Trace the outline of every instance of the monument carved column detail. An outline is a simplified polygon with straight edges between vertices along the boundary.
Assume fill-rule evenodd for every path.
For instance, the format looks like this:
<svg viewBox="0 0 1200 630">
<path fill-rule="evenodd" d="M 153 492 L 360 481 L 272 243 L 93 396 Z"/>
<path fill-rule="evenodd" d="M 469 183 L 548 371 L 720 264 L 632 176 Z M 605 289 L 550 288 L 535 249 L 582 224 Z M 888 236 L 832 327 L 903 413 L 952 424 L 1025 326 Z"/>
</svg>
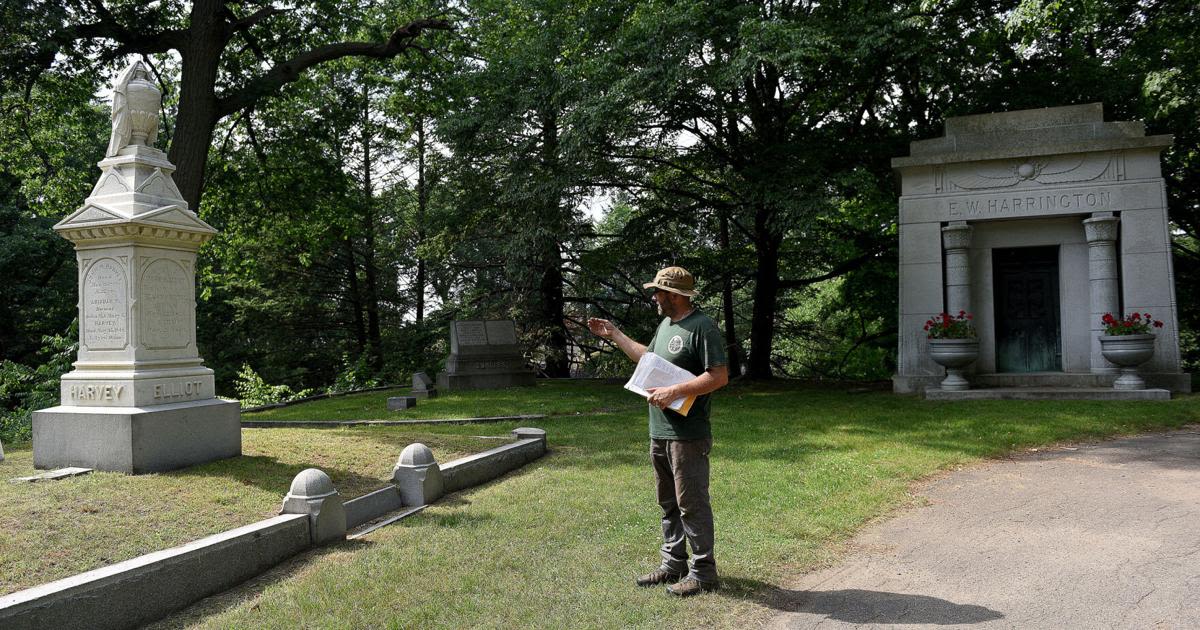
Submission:
<svg viewBox="0 0 1200 630">
<path fill-rule="evenodd" d="M 968 251 L 970 247 L 973 228 L 965 222 L 955 221 L 942 228 L 942 238 L 945 257 L 945 307 L 947 312 L 955 316 L 961 311 L 972 312 L 970 268 Z"/>
<path fill-rule="evenodd" d="M 1090 218 L 1083 220 L 1088 245 L 1090 306 L 1091 314 L 1091 372 L 1103 374 L 1118 372 L 1118 368 L 1105 360 L 1101 352 L 1099 336 L 1103 333 L 1102 318 L 1105 313 L 1111 313 L 1115 316 L 1120 316 L 1118 269 L 1116 242 L 1120 219 L 1109 212 L 1093 213 Z"/>
</svg>

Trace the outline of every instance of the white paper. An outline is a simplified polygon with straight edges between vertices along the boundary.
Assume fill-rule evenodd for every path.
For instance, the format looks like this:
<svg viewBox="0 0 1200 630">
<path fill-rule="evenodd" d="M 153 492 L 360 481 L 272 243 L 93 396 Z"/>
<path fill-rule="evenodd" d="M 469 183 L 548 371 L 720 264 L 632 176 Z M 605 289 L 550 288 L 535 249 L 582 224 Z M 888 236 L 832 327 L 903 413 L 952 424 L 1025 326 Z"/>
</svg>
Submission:
<svg viewBox="0 0 1200 630">
<path fill-rule="evenodd" d="M 667 387 L 692 380 L 696 376 L 684 368 L 676 366 L 665 359 L 647 350 L 639 361 L 630 380 L 625 384 L 624 388 L 649 399 L 651 394 L 645 390 L 652 388 Z M 671 402 L 667 407 L 678 412 L 687 400 L 681 397 Z"/>
</svg>

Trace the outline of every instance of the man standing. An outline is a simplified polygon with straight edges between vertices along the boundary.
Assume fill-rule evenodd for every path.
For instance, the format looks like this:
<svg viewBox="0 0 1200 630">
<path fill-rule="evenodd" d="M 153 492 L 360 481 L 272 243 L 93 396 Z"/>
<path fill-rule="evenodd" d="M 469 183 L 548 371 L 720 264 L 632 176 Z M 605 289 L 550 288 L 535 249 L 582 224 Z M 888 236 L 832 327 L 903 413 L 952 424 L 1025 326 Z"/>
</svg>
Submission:
<svg viewBox="0 0 1200 630">
<path fill-rule="evenodd" d="M 712 445 L 709 394 L 727 384 L 728 374 L 722 336 L 713 321 L 695 308 L 691 300 L 697 293 L 693 276 L 682 267 L 669 267 L 661 270 L 645 288 L 654 290 L 652 297 L 663 319 L 648 347 L 633 341 L 608 320 L 592 318 L 588 322 L 589 329 L 596 335 L 612 341 L 635 363 L 648 351 L 696 375 L 694 379 L 668 387 L 650 389 L 649 408 L 650 453 L 655 474 L 658 501 L 663 511 L 662 524 L 664 542 L 661 548 L 662 563 L 658 569 L 637 578 L 639 587 L 666 584 L 669 593 L 683 597 L 718 588 L 719 583 L 713 551 L 714 527 L 709 495 L 709 453 Z M 666 408 L 673 400 L 691 396 L 698 396 L 686 416 Z M 690 571 L 685 541 L 692 547 Z"/>
</svg>

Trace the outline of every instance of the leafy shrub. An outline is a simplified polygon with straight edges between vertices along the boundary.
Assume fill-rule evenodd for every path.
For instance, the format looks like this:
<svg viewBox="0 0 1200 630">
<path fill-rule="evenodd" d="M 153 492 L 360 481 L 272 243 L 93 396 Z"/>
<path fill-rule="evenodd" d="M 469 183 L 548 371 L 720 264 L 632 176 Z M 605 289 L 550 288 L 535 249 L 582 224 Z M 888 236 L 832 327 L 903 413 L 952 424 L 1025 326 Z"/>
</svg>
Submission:
<svg viewBox="0 0 1200 630">
<path fill-rule="evenodd" d="M 836 278 L 807 288 L 798 296 L 797 305 L 785 310 L 783 317 L 778 320 L 773 355 L 773 367 L 783 376 L 792 377 L 840 380 L 879 380 L 889 378 L 895 367 L 895 349 L 894 315 L 881 313 L 879 303 L 885 302 L 884 297 L 864 292 L 846 278 Z"/>
<path fill-rule="evenodd" d="M 234 385 L 239 397 L 241 406 L 246 408 L 285 402 L 312 395 L 313 389 L 304 389 L 297 392 L 287 385 L 270 385 L 247 364 L 243 364 L 239 371 Z"/>
<path fill-rule="evenodd" d="M 381 380 L 372 371 L 369 365 L 367 356 L 365 353 L 352 362 L 347 354 L 342 356 L 342 366 L 337 375 L 334 384 L 327 389 L 327 393 L 336 393 L 375 387 L 381 385 Z"/>
<path fill-rule="evenodd" d="M 46 359 L 34 367 L 8 360 L 0 361 L 0 402 L 4 406 L 0 411 L 0 440 L 6 443 L 28 441 L 32 433 L 31 415 L 33 411 L 57 405 L 59 401 L 61 376 L 70 370 L 78 348 L 78 326 L 74 321 L 64 335 L 50 335 L 42 337 L 43 346 L 38 356 Z"/>
</svg>

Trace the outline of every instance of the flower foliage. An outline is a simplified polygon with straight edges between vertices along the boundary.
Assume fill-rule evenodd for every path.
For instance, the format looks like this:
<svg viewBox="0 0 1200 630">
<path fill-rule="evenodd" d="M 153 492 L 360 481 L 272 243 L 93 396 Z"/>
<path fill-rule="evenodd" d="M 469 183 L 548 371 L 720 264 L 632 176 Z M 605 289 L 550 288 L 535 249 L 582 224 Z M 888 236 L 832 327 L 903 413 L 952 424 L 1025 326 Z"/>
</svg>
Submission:
<svg viewBox="0 0 1200 630">
<path fill-rule="evenodd" d="M 248 363 L 244 363 L 242 368 L 239 372 L 234 385 L 239 396 L 241 408 L 261 406 L 290 401 L 313 394 L 313 389 L 303 389 L 298 392 L 293 390 L 288 385 L 270 385 L 256 372 L 252 368 Z"/>
<path fill-rule="evenodd" d="M 944 312 L 930 319 L 925 323 L 924 328 L 929 339 L 972 339 L 976 337 L 976 333 L 972 323 L 973 315 L 961 310 L 957 316 L 952 316 L 948 313 Z"/>
<path fill-rule="evenodd" d="M 1110 313 L 1106 313 L 1102 318 L 1105 334 L 1110 336 L 1125 335 L 1152 334 L 1152 328 L 1162 328 L 1164 324 L 1159 320 L 1154 320 L 1150 313 L 1141 313 L 1135 312 L 1123 318 L 1116 318 Z"/>
</svg>

